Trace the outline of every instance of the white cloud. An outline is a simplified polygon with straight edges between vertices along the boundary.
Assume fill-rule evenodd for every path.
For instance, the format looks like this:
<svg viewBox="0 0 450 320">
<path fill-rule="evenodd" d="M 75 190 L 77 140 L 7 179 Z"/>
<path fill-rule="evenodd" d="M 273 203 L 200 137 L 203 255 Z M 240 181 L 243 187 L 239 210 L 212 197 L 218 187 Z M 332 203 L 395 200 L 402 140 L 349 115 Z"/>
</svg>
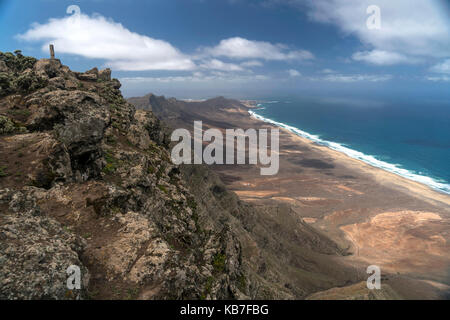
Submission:
<svg viewBox="0 0 450 320">
<path fill-rule="evenodd" d="M 246 61 L 241 63 L 240 65 L 243 67 L 259 67 L 263 66 L 263 63 L 257 60 L 249 60 L 251 61 Z"/>
<path fill-rule="evenodd" d="M 211 72 L 210 74 L 206 74 L 199 72 L 195 72 L 192 75 L 182 76 L 150 77 L 126 77 L 119 79 L 122 83 L 127 84 L 133 83 L 136 84 L 166 83 L 173 82 L 202 82 L 211 83 L 212 81 L 233 82 L 253 82 L 264 81 L 270 79 L 267 75 L 249 75 L 235 74 L 220 72 Z"/>
<path fill-rule="evenodd" d="M 324 74 L 329 74 L 334 73 L 336 72 L 332 69 L 327 68 L 320 71 L 320 72 Z"/>
<path fill-rule="evenodd" d="M 340 0 L 271 0 L 277 2 L 283 2 L 306 7 L 310 18 L 315 21 L 337 25 L 345 34 L 357 36 L 370 52 L 364 55 L 360 53 L 355 54 L 363 61 L 380 64 L 404 63 L 406 58 L 420 59 L 425 57 L 438 58 L 450 58 L 450 20 L 443 0 L 376 0 L 360 0 L 356 1 Z M 369 6 L 376 4 L 381 8 L 381 30 L 368 29 L 366 23 L 369 16 L 366 11 Z M 387 54 L 379 54 L 383 51 Z"/>
<path fill-rule="evenodd" d="M 400 63 L 415 63 L 419 61 L 414 58 L 408 57 L 398 53 L 379 50 L 373 50 L 371 51 L 367 51 L 357 52 L 353 54 L 352 58 L 357 61 L 362 61 L 377 65 L 392 65 Z"/>
<path fill-rule="evenodd" d="M 393 78 L 392 75 L 377 75 L 355 74 L 348 75 L 338 74 L 331 74 L 321 77 L 317 78 L 310 78 L 311 80 L 316 81 L 320 81 L 337 82 L 344 83 L 365 82 L 382 82 L 390 80 Z"/>
<path fill-rule="evenodd" d="M 240 66 L 235 64 L 230 63 L 226 63 L 220 60 L 216 59 L 212 59 L 204 62 L 199 66 L 206 69 L 220 70 L 223 71 L 241 71 L 245 70 Z"/>
<path fill-rule="evenodd" d="M 432 72 L 439 73 L 450 74 L 450 59 L 447 59 L 441 63 L 434 66 L 430 69 Z"/>
<path fill-rule="evenodd" d="M 294 69 L 291 69 L 287 71 L 291 77 L 297 77 L 301 76 L 301 73 L 298 71 Z"/>
<path fill-rule="evenodd" d="M 248 68 L 264 66 L 260 60 L 307 60 L 314 59 L 313 54 L 305 50 L 290 50 L 284 45 L 258 41 L 252 41 L 238 37 L 222 40 L 218 46 L 198 49 L 202 53 L 196 56 L 185 54 L 166 41 L 156 39 L 130 31 L 121 24 L 97 14 L 92 16 L 81 14 L 77 16 L 69 16 L 62 18 L 53 18 L 42 24 L 34 24 L 23 34 L 17 36 L 20 40 L 41 42 L 43 51 L 48 51 L 48 43 L 54 43 L 57 54 L 75 54 L 86 58 L 101 59 L 106 60 L 106 65 L 116 70 L 125 71 L 165 70 L 172 71 L 201 69 L 206 70 L 217 70 L 227 72 L 243 72 Z M 234 59 L 249 59 L 238 64 L 227 62 L 217 59 L 217 57 L 222 57 Z"/>
<path fill-rule="evenodd" d="M 430 76 L 426 77 L 426 80 L 436 82 L 450 82 L 450 76 L 442 75 L 444 76 Z"/>
<path fill-rule="evenodd" d="M 297 60 L 301 61 L 314 59 L 314 55 L 310 51 L 302 50 L 290 51 L 286 46 L 278 44 L 272 44 L 268 42 L 248 40 L 240 37 L 235 37 L 222 40 L 216 47 L 203 48 L 204 54 L 217 57 L 226 57 L 232 59 L 252 59 L 275 60 Z"/>
<path fill-rule="evenodd" d="M 78 17 L 73 16 L 57 19 L 50 19 L 46 24 L 35 24 L 25 33 L 18 36 L 21 40 L 32 41 L 46 41 L 43 50 L 48 50 L 48 44 L 53 42 L 57 53 L 75 54 L 88 58 L 106 59 L 108 66 L 118 70 L 138 71 L 143 70 L 190 70 L 196 67 L 191 58 L 185 55 L 166 41 L 154 39 L 147 36 L 132 32 L 118 23 L 99 15 L 90 16 L 82 14 Z"/>
</svg>

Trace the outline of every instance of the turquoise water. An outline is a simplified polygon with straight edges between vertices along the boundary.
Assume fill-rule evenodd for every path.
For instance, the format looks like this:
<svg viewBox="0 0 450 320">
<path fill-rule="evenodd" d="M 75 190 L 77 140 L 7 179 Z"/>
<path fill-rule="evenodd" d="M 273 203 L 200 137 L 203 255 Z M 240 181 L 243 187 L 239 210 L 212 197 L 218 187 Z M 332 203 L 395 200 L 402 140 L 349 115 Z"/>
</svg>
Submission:
<svg viewBox="0 0 450 320">
<path fill-rule="evenodd" d="M 450 194 L 450 104 L 443 103 L 427 104 L 416 102 L 400 103 L 402 102 L 373 104 L 369 103 L 327 102 L 311 99 L 275 99 L 271 101 L 260 102 L 258 109 L 252 111 L 256 117 L 288 129 L 297 134 L 372 165 L 425 184 L 438 191 Z"/>
</svg>

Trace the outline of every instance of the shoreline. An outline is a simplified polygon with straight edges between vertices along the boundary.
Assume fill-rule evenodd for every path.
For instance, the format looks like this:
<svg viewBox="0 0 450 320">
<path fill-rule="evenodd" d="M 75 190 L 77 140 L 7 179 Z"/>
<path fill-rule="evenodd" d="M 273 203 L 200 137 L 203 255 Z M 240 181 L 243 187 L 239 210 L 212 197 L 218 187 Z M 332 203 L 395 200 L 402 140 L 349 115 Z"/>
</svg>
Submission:
<svg viewBox="0 0 450 320">
<path fill-rule="evenodd" d="M 390 274 L 399 274 L 406 275 L 413 281 L 423 279 L 434 281 L 440 284 L 450 285 L 450 280 L 446 271 L 450 261 L 450 238 L 447 231 L 450 224 L 450 195 L 435 190 L 424 184 L 372 165 L 314 141 L 273 123 L 264 121 L 252 115 L 254 107 L 248 110 L 241 109 L 242 115 L 248 118 L 248 127 L 275 127 L 280 129 L 280 168 L 283 162 L 283 171 L 269 182 L 250 173 L 241 174 L 243 180 L 237 183 L 231 183 L 234 190 L 242 200 L 258 204 L 267 204 L 280 202 L 289 204 L 303 221 L 325 234 L 343 248 L 347 247 L 350 255 L 336 259 L 353 266 L 377 265 Z M 305 167 L 304 162 L 295 159 L 316 159 L 333 164 L 334 168 Z M 347 180 L 346 174 L 353 176 Z"/>
<path fill-rule="evenodd" d="M 255 113 L 254 110 L 262 107 L 247 101 L 241 101 L 245 106 L 249 108 L 247 111 L 251 119 L 260 122 L 277 127 L 283 131 L 300 139 L 303 143 L 312 144 L 326 152 L 338 153 L 337 159 L 345 160 L 343 157 L 356 162 L 361 165 L 367 166 L 375 171 L 379 170 L 396 178 L 398 184 L 409 189 L 414 186 L 413 191 L 418 192 L 422 195 L 425 193 L 434 200 L 440 201 L 450 205 L 450 188 L 448 193 L 440 188 L 449 189 L 448 185 L 435 181 L 432 177 L 418 175 L 405 169 L 399 168 L 389 163 L 375 159 L 373 156 L 366 155 L 356 150 L 341 146 L 340 144 L 329 141 L 322 140 L 315 136 L 295 127 L 264 117 Z M 377 162 L 384 164 L 379 166 L 361 158 L 362 156 L 373 158 Z M 394 170 L 390 170 L 385 166 L 390 166 L 400 171 L 405 171 L 405 175 Z M 419 181 L 420 177 L 432 181 L 429 183 Z M 442 188 L 431 186 L 433 183 Z M 353 153 L 360 156 L 353 156 L 348 153 Z M 348 152 L 343 151 L 339 149 L 347 149 Z M 434 196 L 430 193 L 437 193 Z M 415 175 L 419 178 L 414 179 Z M 408 177 L 408 175 L 413 177 Z"/>
</svg>

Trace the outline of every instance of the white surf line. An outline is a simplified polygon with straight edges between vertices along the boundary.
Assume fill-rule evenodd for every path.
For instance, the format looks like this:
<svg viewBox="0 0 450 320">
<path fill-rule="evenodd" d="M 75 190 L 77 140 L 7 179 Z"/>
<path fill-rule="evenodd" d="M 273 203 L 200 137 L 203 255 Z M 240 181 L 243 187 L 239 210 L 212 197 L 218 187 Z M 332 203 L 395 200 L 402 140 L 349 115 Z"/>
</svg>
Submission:
<svg viewBox="0 0 450 320">
<path fill-rule="evenodd" d="M 334 150 L 345 154 L 354 159 L 360 160 L 370 165 L 398 175 L 405 178 L 424 184 L 441 193 L 450 194 L 450 185 L 436 180 L 430 177 L 413 173 L 406 169 L 401 168 L 397 165 L 388 163 L 377 159 L 373 156 L 364 154 L 364 153 L 348 148 L 338 143 L 320 139 L 319 136 L 310 134 L 295 127 L 258 115 L 254 111 L 249 110 L 250 115 L 259 120 L 284 128 L 297 135 L 305 138 Z"/>
</svg>

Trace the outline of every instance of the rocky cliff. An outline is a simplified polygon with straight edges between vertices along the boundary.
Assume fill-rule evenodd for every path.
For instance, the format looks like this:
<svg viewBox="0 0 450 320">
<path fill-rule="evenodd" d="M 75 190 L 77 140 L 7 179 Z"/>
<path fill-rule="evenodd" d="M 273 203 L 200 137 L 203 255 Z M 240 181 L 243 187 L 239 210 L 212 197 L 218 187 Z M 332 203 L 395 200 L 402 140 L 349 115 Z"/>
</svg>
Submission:
<svg viewBox="0 0 450 320">
<path fill-rule="evenodd" d="M 226 186 L 248 182 L 240 179 L 240 174 L 254 169 L 252 165 L 225 166 L 215 165 L 206 168 L 199 166 L 181 166 L 181 171 L 190 182 L 191 192 L 197 195 L 207 194 L 211 190 L 215 191 L 205 199 L 215 199 L 215 203 L 210 203 L 208 211 L 213 216 L 218 212 L 222 215 L 213 219 L 215 221 L 226 218 L 242 247 L 242 257 L 248 289 L 247 294 L 252 298 L 261 298 L 302 299 L 313 293 L 336 287 L 340 287 L 355 283 L 364 279 L 365 270 L 359 270 L 354 267 L 344 263 L 344 256 L 349 254 L 346 249 L 339 246 L 326 235 L 303 220 L 300 207 L 292 208 L 289 204 L 267 202 L 241 201 L 234 192 L 228 191 Z M 167 98 L 150 94 L 143 97 L 130 98 L 129 101 L 139 109 L 150 110 L 171 128 L 184 128 L 193 131 L 193 121 L 202 121 L 205 127 L 225 130 L 231 128 L 247 128 L 249 117 L 247 111 L 248 107 L 239 101 L 220 97 L 203 101 L 182 101 L 172 98 Z"/>
<path fill-rule="evenodd" d="M 121 96 L 119 80 L 111 79 L 111 71 L 93 69 L 83 73 L 74 72 L 57 60 L 37 60 L 17 53 L 0 53 L 0 207 L 0 299 L 291 299 L 306 298 L 311 293 L 359 281 L 348 269 L 332 259 L 344 253 L 336 244 L 306 224 L 288 208 L 256 207 L 240 201 L 234 193 L 228 191 L 218 176 L 206 166 L 177 167 L 170 162 L 168 128 L 148 110 L 138 110 Z M 74 264 L 81 269 L 82 290 L 68 290 L 66 269 Z M 155 106 L 176 116 L 181 109 L 172 107 L 179 102 L 153 97 Z M 214 104 L 220 107 L 230 103 L 219 98 Z M 204 105 L 200 103 L 197 107 L 200 113 Z"/>
<path fill-rule="evenodd" d="M 84 73 L 73 72 L 58 60 L 37 60 L 18 53 L 0 53 L 0 219 L 0 299 L 74 299 L 79 298 L 112 299 L 231 299 L 245 297 L 240 245 L 225 223 L 213 222 L 198 204 L 198 200 L 188 189 L 179 169 L 171 163 L 168 148 L 168 140 L 160 122 L 151 112 L 138 111 L 121 96 L 119 80 L 111 79 L 111 71 L 93 69 Z M 83 283 L 81 291 L 69 291 L 66 285 L 66 270 L 71 264 L 81 267 Z"/>
</svg>

